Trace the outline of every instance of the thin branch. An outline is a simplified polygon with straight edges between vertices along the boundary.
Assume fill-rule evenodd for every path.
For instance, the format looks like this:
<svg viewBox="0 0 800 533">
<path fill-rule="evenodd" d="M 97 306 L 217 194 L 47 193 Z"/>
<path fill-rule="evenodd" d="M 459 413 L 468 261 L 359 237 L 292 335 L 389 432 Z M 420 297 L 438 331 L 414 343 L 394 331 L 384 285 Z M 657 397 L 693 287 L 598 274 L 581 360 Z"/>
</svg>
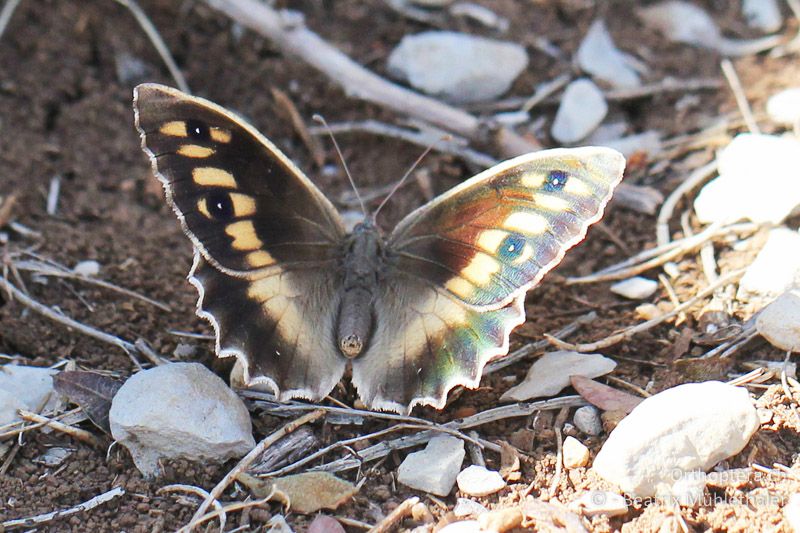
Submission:
<svg viewBox="0 0 800 533">
<path fill-rule="evenodd" d="M 749 131 L 756 134 L 761 132 L 753 116 L 752 110 L 748 102 L 739 78 L 731 61 L 727 57 L 721 61 L 721 68 L 730 87 L 734 95 L 738 108 L 744 119 Z"/>
<path fill-rule="evenodd" d="M 35 413 L 21 409 L 18 409 L 18 415 L 24 420 L 47 426 L 55 430 L 68 435 L 78 440 L 86 443 L 96 448 L 103 448 L 102 443 L 91 433 L 85 430 L 71 426 Z"/>
<path fill-rule="evenodd" d="M 657 246 L 664 246 L 670 242 L 669 221 L 673 217 L 674 210 L 683 195 L 695 189 L 717 170 L 717 161 L 715 160 L 695 170 L 677 187 L 672 191 L 662 205 L 657 219 L 656 228 Z"/>
<path fill-rule="evenodd" d="M 411 513 L 413 506 L 417 504 L 420 501 L 418 497 L 412 497 L 405 500 L 399 505 L 377 525 L 371 529 L 370 529 L 368 533 L 388 533 L 394 530 L 397 525 Z"/>
<path fill-rule="evenodd" d="M 466 112 L 388 81 L 363 67 L 306 27 L 302 15 L 295 11 L 278 11 L 257 0 L 206 0 L 207 4 L 234 20 L 266 37 L 285 52 L 298 57 L 340 85 L 349 96 L 368 101 L 402 114 L 428 122 L 474 141 L 483 142 L 487 141 L 487 127 L 476 117 Z M 495 133 L 494 140 L 503 156 L 513 156 L 541 148 L 538 144 L 523 138 L 510 129 L 500 126 Z"/>
<path fill-rule="evenodd" d="M 158 494 L 172 493 L 177 492 L 185 492 L 197 495 L 204 499 L 210 498 L 210 494 L 202 488 L 191 485 L 181 484 L 173 484 L 161 487 L 157 491 Z M 220 526 L 220 530 L 224 531 L 226 523 L 227 517 L 224 509 L 219 501 L 213 498 L 212 504 L 215 510 L 220 512 L 219 516 Z"/>
<path fill-rule="evenodd" d="M 51 521 L 89 510 L 125 494 L 125 490 L 121 487 L 117 487 L 110 490 L 72 508 L 51 512 L 30 517 L 5 521 L 1 524 L 3 528 L 9 529 L 20 527 L 25 527 L 40 526 Z"/>
</svg>

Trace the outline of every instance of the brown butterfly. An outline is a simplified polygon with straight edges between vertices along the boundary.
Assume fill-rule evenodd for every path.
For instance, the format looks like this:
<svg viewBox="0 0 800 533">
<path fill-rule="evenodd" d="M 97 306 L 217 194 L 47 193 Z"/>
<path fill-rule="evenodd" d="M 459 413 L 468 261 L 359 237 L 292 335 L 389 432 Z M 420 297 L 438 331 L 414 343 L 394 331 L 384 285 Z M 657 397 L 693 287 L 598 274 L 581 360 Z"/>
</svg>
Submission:
<svg viewBox="0 0 800 533">
<path fill-rule="evenodd" d="M 199 290 L 198 313 L 215 327 L 217 355 L 238 357 L 244 367 L 246 382 L 267 384 L 280 400 L 298 397 L 319 400 L 329 393 L 351 364 L 352 380 L 363 402 L 371 408 L 407 412 L 417 403 L 443 408 L 448 391 L 457 385 L 476 388 L 486 362 L 507 352 L 511 330 L 524 321 L 524 297 L 561 260 L 567 250 L 582 240 L 589 225 L 600 219 L 625 166 L 621 153 L 605 148 L 554 149 L 516 157 L 481 173 L 407 215 L 388 236 L 383 234 L 370 216 L 348 233 L 335 207 L 293 163 L 253 127 L 220 106 L 162 85 L 142 84 L 133 91 L 136 125 L 169 201 L 196 250 L 189 280 Z"/>
</svg>

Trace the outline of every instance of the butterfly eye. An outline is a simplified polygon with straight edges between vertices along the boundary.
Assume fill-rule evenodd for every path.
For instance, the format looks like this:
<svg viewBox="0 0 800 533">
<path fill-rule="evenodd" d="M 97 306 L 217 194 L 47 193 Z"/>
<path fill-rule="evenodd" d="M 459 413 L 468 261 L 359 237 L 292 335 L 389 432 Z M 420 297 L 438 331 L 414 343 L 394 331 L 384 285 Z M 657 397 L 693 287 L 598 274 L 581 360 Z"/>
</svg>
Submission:
<svg viewBox="0 0 800 533">
<path fill-rule="evenodd" d="M 544 188 L 545 190 L 550 192 L 562 190 L 566 184 L 568 179 L 568 175 L 565 171 L 559 170 L 552 170 L 548 175 L 545 181 Z"/>
<path fill-rule="evenodd" d="M 216 191 L 209 193 L 205 198 L 207 212 L 215 219 L 222 221 L 230 220 L 234 214 L 234 206 L 230 196 L 228 193 L 220 191 Z"/>
<path fill-rule="evenodd" d="M 210 130 L 208 126 L 200 121 L 196 120 L 188 120 L 186 123 L 186 130 L 189 137 L 195 140 L 202 141 L 208 141 L 210 137 Z"/>
<path fill-rule="evenodd" d="M 525 248 L 526 244 L 525 238 L 517 234 L 510 234 L 502 241 L 498 249 L 498 253 L 505 261 L 513 261 L 519 258 L 522 254 Z"/>
</svg>

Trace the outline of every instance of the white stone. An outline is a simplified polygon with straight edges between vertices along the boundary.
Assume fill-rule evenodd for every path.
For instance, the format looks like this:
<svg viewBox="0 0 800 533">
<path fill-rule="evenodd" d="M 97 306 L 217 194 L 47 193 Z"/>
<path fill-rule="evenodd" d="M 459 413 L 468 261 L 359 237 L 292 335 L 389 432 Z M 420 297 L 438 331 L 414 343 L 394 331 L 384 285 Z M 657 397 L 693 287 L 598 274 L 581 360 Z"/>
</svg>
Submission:
<svg viewBox="0 0 800 533">
<path fill-rule="evenodd" d="M 741 279 L 737 293 L 737 300 L 744 301 L 758 299 L 770 301 L 790 289 L 800 286 L 800 232 L 781 227 L 770 230 L 767 241 Z"/>
<path fill-rule="evenodd" d="M 598 19 L 593 22 L 578 49 L 576 55 L 577 62 L 581 69 L 595 78 L 603 81 L 615 87 L 635 87 L 642 84 L 638 74 L 631 66 L 627 55 L 620 51 L 615 45 L 603 19 Z"/>
<path fill-rule="evenodd" d="M 718 27 L 711 16 L 701 8 L 687 1 L 675 0 L 668 0 L 637 10 L 637 14 L 648 28 L 658 31 L 671 41 L 684 43 L 715 50 L 724 55 L 739 56 L 757 53 L 775 46 L 781 42 L 777 35 L 751 40 L 730 39 L 723 37 Z"/>
<path fill-rule="evenodd" d="M 505 392 L 501 397 L 501 401 L 524 401 L 539 397 L 553 396 L 570 385 L 570 376 L 577 375 L 593 378 L 610 373 L 617 366 L 614 361 L 599 354 L 583 354 L 572 351 L 557 351 L 544 354 L 533 363 L 523 381 Z"/>
<path fill-rule="evenodd" d="M 783 18 L 777 0 L 742 0 L 742 12 L 749 26 L 765 32 L 774 32 L 780 30 L 783 23 Z"/>
<path fill-rule="evenodd" d="M 784 293 L 766 307 L 758 316 L 756 320 L 757 331 L 774 346 L 782 350 L 795 352 L 800 351 L 800 289 L 794 289 Z"/>
<path fill-rule="evenodd" d="M 758 416 L 747 390 L 715 381 L 681 385 L 664 391 L 646 399 L 616 426 L 592 464 L 595 472 L 633 497 L 649 497 L 664 492 L 663 484 L 670 486 L 683 478 L 685 473 L 699 470 L 706 471 L 722 460 L 739 453 L 746 445 L 759 426 Z"/>
<path fill-rule="evenodd" d="M 576 411 L 573 418 L 573 422 L 578 429 L 587 435 L 596 436 L 600 435 L 603 431 L 603 426 L 599 411 L 593 406 L 587 406 L 579 407 Z"/>
<path fill-rule="evenodd" d="M 113 399 L 109 417 L 112 436 L 129 450 L 138 469 L 148 478 L 160 474 L 159 459 L 178 458 L 220 462 L 245 455 L 255 446 L 249 414 L 241 399 L 217 376 L 199 363 L 173 363 L 138 372 L 125 382 Z"/>
<path fill-rule="evenodd" d="M 614 149 L 622 153 L 625 157 L 629 157 L 635 154 L 639 154 L 643 153 L 649 156 L 653 156 L 661 152 L 662 145 L 661 142 L 661 134 L 657 131 L 653 130 L 649 130 L 644 132 L 603 141 L 596 144 Z"/>
<path fill-rule="evenodd" d="M 441 533 L 488 533 L 480 527 L 479 521 L 474 520 L 466 520 L 451 523 L 438 530 Z"/>
<path fill-rule="evenodd" d="M 469 516 L 477 516 L 488 511 L 488 509 L 481 504 L 472 500 L 464 498 L 458 498 L 455 506 L 453 512 L 455 516 L 461 518 Z"/>
<path fill-rule="evenodd" d="M 573 469 L 583 467 L 588 464 L 590 457 L 590 451 L 585 445 L 572 436 L 568 436 L 563 443 L 562 450 L 563 464 L 568 469 Z"/>
<path fill-rule="evenodd" d="M 676 479 L 669 482 L 660 484 L 657 488 L 657 498 L 663 502 L 688 507 L 695 507 L 701 503 L 705 492 L 706 480 L 707 477 L 705 472 L 699 470 L 697 471 L 680 472 Z"/>
<path fill-rule="evenodd" d="M 398 78 L 406 80 L 417 89 L 453 102 L 462 103 L 489 100 L 497 97 L 506 92 L 517 77 L 527 66 L 528 58 L 525 48 L 515 43 L 500 41 L 461 33 L 445 31 L 430 31 L 404 37 L 390 55 L 388 61 L 388 71 Z"/>
<path fill-rule="evenodd" d="M 73 272 L 78 275 L 90 277 L 99 274 L 101 265 L 97 261 L 91 260 L 87 260 L 77 263 L 73 268 Z"/>
<path fill-rule="evenodd" d="M 585 492 L 568 504 L 568 509 L 574 512 L 579 513 L 591 518 L 595 516 L 602 515 L 611 517 L 625 515 L 628 511 L 628 507 L 625 499 L 622 495 L 608 491 L 593 490 Z"/>
<path fill-rule="evenodd" d="M 471 465 L 459 473 L 456 479 L 459 489 L 463 493 L 471 496 L 480 497 L 496 493 L 506 487 L 506 483 L 498 472 L 490 470 L 483 466 L 475 465 Z"/>
<path fill-rule="evenodd" d="M 287 522 L 283 515 L 278 514 L 271 517 L 267 524 L 269 528 L 266 533 L 293 533 L 293 531 Z"/>
<path fill-rule="evenodd" d="M 57 402 L 57 395 L 53 390 L 52 376 L 59 372 L 55 369 L 7 364 L 0 366 L 0 425 L 6 424 L 20 420 L 17 413 L 19 409 L 35 412 L 50 410 Z"/>
<path fill-rule="evenodd" d="M 795 533 L 800 533 L 800 493 L 795 493 L 790 496 L 783 510 L 783 515 L 791 530 Z"/>
<path fill-rule="evenodd" d="M 571 82 L 566 88 L 551 129 L 551 134 L 557 142 L 569 144 L 577 142 L 589 135 L 602 122 L 608 111 L 608 106 L 601 90 L 589 79 L 582 78 Z"/>
<path fill-rule="evenodd" d="M 766 107 L 767 112 L 771 120 L 781 125 L 792 126 L 800 122 L 800 87 L 796 87 L 786 89 L 775 94 L 768 99 Z"/>
<path fill-rule="evenodd" d="M 704 223 L 718 222 L 724 223 L 747 219 L 753 222 L 779 224 L 800 204 L 800 141 L 789 137 L 781 137 L 772 135 L 744 133 L 736 136 L 718 155 L 719 177 L 711 181 L 703 187 L 693 203 L 699 220 Z"/>
<path fill-rule="evenodd" d="M 465 455 L 464 444 L 462 440 L 451 436 L 441 435 L 431 439 L 424 450 L 411 453 L 406 457 L 399 467 L 398 472 L 398 481 L 411 488 L 441 496 L 447 496 L 452 489 L 460 470 Z"/>
<path fill-rule="evenodd" d="M 658 282 L 642 277 L 637 276 L 629 278 L 616 283 L 611 286 L 610 290 L 614 293 L 629 299 L 635 300 L 639 300 L 647 298 L 653 295 L 658 287 Z"/>
</svg>

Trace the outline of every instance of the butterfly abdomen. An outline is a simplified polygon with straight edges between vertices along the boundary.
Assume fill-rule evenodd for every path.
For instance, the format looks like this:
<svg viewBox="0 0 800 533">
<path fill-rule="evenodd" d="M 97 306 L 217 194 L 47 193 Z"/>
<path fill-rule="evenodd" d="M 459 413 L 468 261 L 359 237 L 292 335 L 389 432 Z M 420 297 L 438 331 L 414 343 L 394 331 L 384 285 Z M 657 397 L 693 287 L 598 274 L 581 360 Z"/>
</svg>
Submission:
<svg viewBox="0 0 800 533">
<path fill-rule="evenodd" d="M 337 320 L 337 343 L 342 354 L 349 358 L 354 358 L 364 352 L 368 345 L 374 326 L 374 300 L 379 284 L 379 275 L 384 265 L 383 239 L 378 230 L 371 222 L 366 221 L 357 225 L 347 240 L 344 257 L 344 278 L 341 301 Z"/>
</svg>

